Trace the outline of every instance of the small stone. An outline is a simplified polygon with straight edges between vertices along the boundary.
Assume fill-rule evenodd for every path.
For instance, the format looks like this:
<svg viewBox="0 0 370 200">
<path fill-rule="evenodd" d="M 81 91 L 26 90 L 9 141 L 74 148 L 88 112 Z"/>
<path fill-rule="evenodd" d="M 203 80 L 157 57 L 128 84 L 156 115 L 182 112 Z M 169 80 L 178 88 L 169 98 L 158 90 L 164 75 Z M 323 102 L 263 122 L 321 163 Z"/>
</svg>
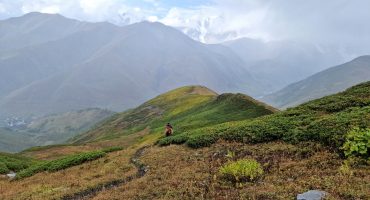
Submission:
<svg viewBox="0 0 370 200">
<path fill-rule="evenodd" d="M 15 178 L 16 174 L 15 172 L 11 172 L 6 175 L 11 179 Z"/>
<path fill-rule="evenodd" d="M 297 195 L 297 200 L 320 200 L 324 199 L 325 195 L 326 197 L 326 192 L 317 190 L 311 190 L 304 193 L 300 194 Z"/>
</svg>

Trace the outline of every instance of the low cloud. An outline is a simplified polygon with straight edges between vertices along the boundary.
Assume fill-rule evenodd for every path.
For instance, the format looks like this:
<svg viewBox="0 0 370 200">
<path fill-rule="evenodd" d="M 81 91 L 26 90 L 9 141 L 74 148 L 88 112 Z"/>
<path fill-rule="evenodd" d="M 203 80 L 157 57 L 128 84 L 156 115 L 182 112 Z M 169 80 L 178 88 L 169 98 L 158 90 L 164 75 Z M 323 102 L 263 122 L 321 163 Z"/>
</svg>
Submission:
<svg viewBox="0 0 370 200">
<path fill-rule="evenodd" d="M 51 13 L 59 13 L 68 17 L 89 21 L 108 21 L 120 25 L 125 25 L 145 20 L 161 22 L 168 25 L 177 27 L 195 39 L 208 43 L 215 43 L 242 37 L 247 37 L 265 40 L 295 40 L 314 43 L 336 44 L 345 48 L 355 49 L 364 53 L 369 52 L 370 36 L 370 28 L 368 24 L 370 20 L 370 1 L 364 0 L 272 0 L 208 0 L 198 4 L 184 5 L 184 2 L 170 4 L 164 1 L 154 0 L 133 1 L 129 0 L 3 0 L 0 4 L 0 19 L 21 15 L 28 12 L 35 11 Z"/>
</svg>

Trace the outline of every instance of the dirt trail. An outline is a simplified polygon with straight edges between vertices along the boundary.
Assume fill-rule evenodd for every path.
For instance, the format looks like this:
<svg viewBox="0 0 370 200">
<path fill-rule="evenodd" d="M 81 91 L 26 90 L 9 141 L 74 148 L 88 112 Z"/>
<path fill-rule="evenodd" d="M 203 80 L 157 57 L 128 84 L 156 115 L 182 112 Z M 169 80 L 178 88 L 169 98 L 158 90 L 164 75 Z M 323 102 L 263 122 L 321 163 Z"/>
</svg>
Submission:
<svg viewBox="0 0 370 200">
<path fill-rule="evenodd" d="M 122 179 L 118 179 L 104 183 L 98 185 L 92 188 L 89 188 L 79 192 L 69 195 L 67 195 L 61 198 L 61 200 L 80 200 L 89 199 L 95 196 L 100 192 L 106 190 L 120 186 L 129 182 L 133 180 L 144 176 L 148 170 L 148 167 L 141 163 L 139 158 L 141 157 L 145 149 L 149 147 L 150 146 L 145 146 L 138 149 L 131 158 L 130 161 L 137 169 L 137 170 L 136 174 L 126 177 Z"/>
</svg>

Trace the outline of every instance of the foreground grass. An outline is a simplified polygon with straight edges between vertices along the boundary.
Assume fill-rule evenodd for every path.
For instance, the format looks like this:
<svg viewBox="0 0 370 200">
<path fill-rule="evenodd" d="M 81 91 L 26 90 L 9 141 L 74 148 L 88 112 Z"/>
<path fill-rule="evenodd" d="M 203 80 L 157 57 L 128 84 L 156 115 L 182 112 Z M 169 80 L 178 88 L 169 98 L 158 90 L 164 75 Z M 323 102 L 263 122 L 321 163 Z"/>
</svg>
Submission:
<svg viewBox="0 0 370 200">
<path fill-rule="evenodd" d="M 0 199 L 28 199 L 33 200 L 46 199 L 44 200 L 53 199 L 58 199 L 65 195 L 70 194 L 93 187 L 97 185 L 124 177 L 132 175 L 136 173 L 135 167 L 130 164 L 130 157 L 136 150 L 130 148 L 124 150 L 112 152 L 103 157 L 97 159 L 64 169 L 52 172 L 45 171 L 34 174 L 33 176 L 15 181 L 10 181 L 7 179 L 0 177 Z"/>
<path fill-rule="evenodd" d="M 126 199 L 243 199 L 278 200 L 295 199 L 296 195 L 311 189 L 323 190 L 329 193 L 329 199 L 337 200 L 344 199 L 370 199 L 369 187 L 370 177 L 370 168 L 366 166 L 350 166 L 351 174 L 342 173 L 340 169 L 344 161 L 335 153 L 328 151 L 320 145 L 313 143 L 303 143 L 295 145 L 279 142 L 273 142 L 262 144 L 247 144 L 223 142 L 219 142 L 209 147 L 198 149 L 190 149 L 184 146 L 173 145 L 165 147 L 155 146 L 146 150 L 141 161 L 151 167 L 146 176 L 133 181 L 114 190 L 104 191 L 94 198 L 95 200 Z M 224 180 L 218 170 L 227 163 L 241 159 L 254 159 L 261 163 L 264 173 L 258 181 L 236 186 L 232 183 Z M 230 159 L 229 152 L 233 152 L 234 156 Z"/>
<path fill-rule="evenodd" d="M 38 157 L 46 158 L 46 162 L 74 154 L 74 152 L 85 153 L 92 150 L 99 149 L 108 153 L 103 157 L 68 168 L 53 172 L 43 171 L 26 178 L 15 181 L 10 181 L 6 178 L 0 177 L 0 199 L 28 199 L 33 200 L 46 199 L 59 199 L 64 196 L 95 187 L 102 184 L 134 175 L 138 170 L 130 163 L 130 157 L 140 148 L 152 144 L 158 139 L 160 134 L 152 134 L 148 135 L 148 130 L 122 137 L 114 140 L 95 142 L 73 147 L 71 151 L 68 148 L 68 146 L 59 146 L 51 147 L 38 151 L 27 152 L 26 154 Z M 56 154 L 59 151 L 63 152 Z"/>
</svg>

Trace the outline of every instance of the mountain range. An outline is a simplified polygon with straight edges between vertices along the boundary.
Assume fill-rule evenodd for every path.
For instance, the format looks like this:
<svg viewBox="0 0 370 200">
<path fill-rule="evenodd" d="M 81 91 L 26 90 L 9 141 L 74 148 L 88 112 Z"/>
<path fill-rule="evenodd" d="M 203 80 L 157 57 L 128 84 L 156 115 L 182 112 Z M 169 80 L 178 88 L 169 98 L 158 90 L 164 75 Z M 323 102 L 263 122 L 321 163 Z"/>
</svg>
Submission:
<svg viewBox="0 0 370 200">
<path fill-rule="evenodd" d="M 183 85 L 196 84 L 205 85 L 219 91 L 241 91 L 251 94 L 257 94 L 259 89 L 258 81 L 253 78 L 244 67 L 242 61 L 230 50 L 220 45 L 207 45 L 193 40 L 177 30 L 159 23 L 143 22 L 131 25 L 120 27 L 107 23 L 87 23 L 69 19 L 62 16 L 37 13 L 31 13 L 23 16 L 2 21 L 0 26 L 13 28 L 1 28 L 0 41 L 6 41 L 0 61 L 0 114 L 8 116 L 36 116 L 92 107 L 106 108 L 117 111 L 132 107 L 160 93 Z M 16 39 L 21 36 L 32 43 Z M 66 27 L 62 30 L 54 29 L 54 27 Z"/>
<path fill-rule="evenodd" d="M 232 50 L 244 61 L 246 68 L 259 82 L 263 88 L 263 92 L 266 94 L 274 92 L 281 89 L 289 84 L 299 81 L 323 70 L 330 66 L 333 66 L 345 62 L 348 58 L 332 46 L 326 46 L 290 40 L 274 41 L 266 42 L 254 39 L 246 38 L 243 38 L 222 43 Z"/>
<path fill-rule="evenodd" d="M 198 84 L 211 88 L 217 92 L 241 92 L 256 98 L 276 91 L 289 84 L 307 77 L 325 68 L 342 62 L 344 58 L 336 49 L 319 47 L 314 45 L 290 41 L 266 42 L 245 38 L 219 44 L 205 44 L 194 40 L 177 29 L 158 23 L 143 22 L 120 27 L 106 22 L 95 23 L 83 22 L 66 18 L 58 14 L 29 13 L 25 15 L 0 21 L 0 119 L 11 117 L 35 118 L 51 114 L 96 107 L 119 111 L 134 107 L 161 93 L 181 86 Z"/>
<path fill-rule="evenodd" d="M 266 102 L 276 107 L 281 108 L 293 107 L 302 103 L 325 96 L 337 93 L 361 82 L 370 81 L 370 56 L 361 56 L 349 62 L 324 70 L 305 79 L 289 85 L 278 91 L 262 98 L 262 101 Z"/>
</svg>

